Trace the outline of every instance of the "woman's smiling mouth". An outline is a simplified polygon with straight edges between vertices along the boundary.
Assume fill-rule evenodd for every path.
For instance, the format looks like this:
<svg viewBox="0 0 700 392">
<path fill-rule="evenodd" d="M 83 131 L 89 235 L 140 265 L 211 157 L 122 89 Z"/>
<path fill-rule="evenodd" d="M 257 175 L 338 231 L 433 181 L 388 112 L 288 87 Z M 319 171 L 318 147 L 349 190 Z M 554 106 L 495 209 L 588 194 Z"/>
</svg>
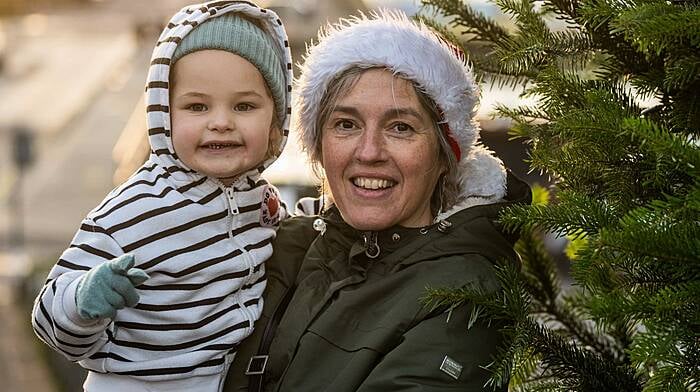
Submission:
<svg viewBox="0 0 700 392">
<path fill-rule="evenodd" d="M 354 185 L 361 188 L 366 189 L 373 190 L 384 189 L 389 188 L 395 185 L 395 182 L 391 180 L 375 178 L 365 177 L 355 177 L 351 179 L 351 180 Z"/>
</svg>

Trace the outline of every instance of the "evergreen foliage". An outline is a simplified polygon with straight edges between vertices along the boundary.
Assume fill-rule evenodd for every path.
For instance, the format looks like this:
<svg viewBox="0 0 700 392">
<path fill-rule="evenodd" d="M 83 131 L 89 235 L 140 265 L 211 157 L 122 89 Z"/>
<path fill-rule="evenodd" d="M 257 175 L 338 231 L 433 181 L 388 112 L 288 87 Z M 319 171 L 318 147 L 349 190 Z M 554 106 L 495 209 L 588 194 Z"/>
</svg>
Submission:
<svg viewBox="0 0 700 392">
<path fill-rule="evenodd" d="M 512 391 L 700 391 L 700 94 L 700 0 L 493 0 L 513 24 L 502 25 L 458 0 L 423 0 L 424 10 L 419 18 L 468 52 L 478 77 L 501 86 L 524 86 L 524 95 L 536 98 L 535 106 L 497 107 L 497 114 L 512 119 L 511 136 L 528 142 L 530 168 L 548 174 L 554 182 L 550 189 L 536 188 L 533 206 L 511 208 L 500 218 L 504 227 L 522 234 L 516 248 L 522 258 L 522 267 L 498 265 L 498 274 L 505 290 L 494 297 L 471 286 L 460 290 L 430 289 L 426 301 L 436 305 L 455 306 L 469 301 L 475 304 L 470 324 L 481 319 L 503 323 L 507 341 L 490 366 L 492 387 L 508 382 Z M 568 237 L 572 285 L 561 282 L 554 260 L 542 244 L 543 232 Z"/>
</svg>

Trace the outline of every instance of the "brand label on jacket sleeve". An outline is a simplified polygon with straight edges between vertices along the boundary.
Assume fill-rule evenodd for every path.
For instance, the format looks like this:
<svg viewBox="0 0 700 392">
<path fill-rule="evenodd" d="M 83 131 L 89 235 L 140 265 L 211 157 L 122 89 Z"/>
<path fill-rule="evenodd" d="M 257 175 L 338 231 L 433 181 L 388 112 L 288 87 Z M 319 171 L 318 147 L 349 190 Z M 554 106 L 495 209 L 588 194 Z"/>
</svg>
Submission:
<svg viewBox="0 0 700 392">
<path fill-rule="evenodd" d="M 446 355 L 443 360 L 440 366 L 440 370 L 457 380 L 462 372 L 463 366 L 459 363 L 453 359 Z"/>
</svg>

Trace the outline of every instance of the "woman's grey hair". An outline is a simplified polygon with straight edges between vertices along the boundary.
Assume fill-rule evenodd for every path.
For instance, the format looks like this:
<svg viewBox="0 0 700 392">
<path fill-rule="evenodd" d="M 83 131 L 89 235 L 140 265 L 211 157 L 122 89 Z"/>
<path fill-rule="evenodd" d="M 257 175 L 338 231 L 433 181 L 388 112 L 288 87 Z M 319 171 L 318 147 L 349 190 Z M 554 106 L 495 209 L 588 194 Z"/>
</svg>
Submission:
<svg viewBox="0 0 700 392">
<path fill-rule="evenodd" d="M 432 98 L 416 83 L 400 74 L 395 74 L 395 76 L 408 80 L 413 86 L 422 107 L 430 114 L 439 147 L 437 164 L 442 163 L 446 169 L 437 182 L 436 187 L 432 194 L 430 204 L 433 217 L 437 216 L 439 212 L 448 210 L 455 205 L 459 196 L 458 173 L 458 162 L 445 136 L 437 123 L 441 120 L 437 106 Z M 323 127 L 336 107 L 339 100 L 346 96 L 354 86 L 364 71 L 372 68 L 354 66 L 344 71 L 330 81 L 320 103 L 319 113 L 315 126 L 322 132 L 317 132 L 313 145 L 313 150 L 307 152 L 315 174 L 325 182 L 322 166 L 322 143 Z M 322 194 L 324 188 L 331 201 L 330 188 L 325 183 L 322 187 Z"/>
</svg>

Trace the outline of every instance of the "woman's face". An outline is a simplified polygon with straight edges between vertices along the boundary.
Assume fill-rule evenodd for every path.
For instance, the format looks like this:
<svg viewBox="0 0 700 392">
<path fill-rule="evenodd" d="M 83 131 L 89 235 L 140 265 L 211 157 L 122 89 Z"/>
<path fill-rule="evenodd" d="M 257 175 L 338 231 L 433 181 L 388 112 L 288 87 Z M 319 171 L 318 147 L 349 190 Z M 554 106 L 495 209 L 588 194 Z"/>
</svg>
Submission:
<svg viewBox="0 0 700 392">
<path fill-rule="evenodd" d="M 345 221 L 358 230 L 382 230 L 394 225 L 409 227 L 419 227 L 429 225 L 433 219 L 430 207 L 430 199 L 439 176 L 444 169 L 438 158 L 439 147 L 432 121 L 429 114 L 421 105 L 413 86 L 409 81 L 395 76 L 387 69 L 370 69 L 363 72 L 349 93 L 338 100 L 328 119 L 322 126 L 322 162 L 335 202 Z"/>
</svg>

